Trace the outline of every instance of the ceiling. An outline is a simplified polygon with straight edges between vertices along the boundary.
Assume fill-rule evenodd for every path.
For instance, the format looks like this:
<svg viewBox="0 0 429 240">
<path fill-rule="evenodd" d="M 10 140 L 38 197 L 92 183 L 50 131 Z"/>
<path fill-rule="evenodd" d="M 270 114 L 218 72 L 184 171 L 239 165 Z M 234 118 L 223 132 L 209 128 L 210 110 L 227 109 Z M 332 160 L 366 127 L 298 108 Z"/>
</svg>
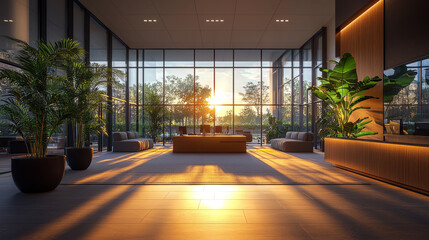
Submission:
<svg viewBox="0 0 429 240">
<path fill-rule="evenodd" d="M 322 27 L 326 25 L 334 16 L 335 0 L 79 0 L 84 5 L 131 48 L 298 48 Z M 206 22 L 206 19 L 223 19 L 224 22 L 214 23 Z M 156 19 L 157 23 L 145 23 L 143 19 Z M 288 19 L 287 23 L 276 22 L 277 19 Z"/>
</svg>

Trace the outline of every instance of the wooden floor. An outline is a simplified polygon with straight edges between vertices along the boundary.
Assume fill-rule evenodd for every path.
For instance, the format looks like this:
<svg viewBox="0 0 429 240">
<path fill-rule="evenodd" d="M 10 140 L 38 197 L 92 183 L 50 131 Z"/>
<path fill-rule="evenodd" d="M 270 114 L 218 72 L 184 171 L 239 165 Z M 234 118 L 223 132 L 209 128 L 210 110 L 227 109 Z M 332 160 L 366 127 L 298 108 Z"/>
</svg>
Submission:
<svg viewBox="0 0 429 240">
<path fill-rule="evenodd" d="M 365 185 L 180 185 L 61 185 L 53 192 L 41 194 L 21 194 L 13 184 L 10 174 L 0 174 L 0 239 L 188 239 L 331 239 L 426 239 L 429 234 L 429 197 L 350 173 L 343 173 L 370 183 Z M 309 160 L 300 159 L 304 166 Z"/>
</svg>

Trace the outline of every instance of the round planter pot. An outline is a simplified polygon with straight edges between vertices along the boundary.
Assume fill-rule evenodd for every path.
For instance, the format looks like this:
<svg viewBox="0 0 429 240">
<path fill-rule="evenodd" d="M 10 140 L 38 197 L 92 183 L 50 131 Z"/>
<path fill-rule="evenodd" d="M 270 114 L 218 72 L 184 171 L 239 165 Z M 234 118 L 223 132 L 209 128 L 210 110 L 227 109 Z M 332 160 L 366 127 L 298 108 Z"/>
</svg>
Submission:
<svg viewBox="0 0 429 240">
<path fill-rule="evenodd" d="M 68 164 L 72 170 L 83 170 L 87 169 L 90 165 L 92 161 L 93 155 L 93 148 L 89 147 L 85 148 L 68 148 L 66 149 L 67 161 Z"/>
<path fill-rule="evenodd" d="M 60 183 L 64 175 L 65 167 L 65 156 L 48 156 L 44 158 L 12 158 L 11 163 L 12 175 L 14 182 L 20 191 L 26 193 L 35 193 L 51 191 L 55 189 Z"/>
</svg>

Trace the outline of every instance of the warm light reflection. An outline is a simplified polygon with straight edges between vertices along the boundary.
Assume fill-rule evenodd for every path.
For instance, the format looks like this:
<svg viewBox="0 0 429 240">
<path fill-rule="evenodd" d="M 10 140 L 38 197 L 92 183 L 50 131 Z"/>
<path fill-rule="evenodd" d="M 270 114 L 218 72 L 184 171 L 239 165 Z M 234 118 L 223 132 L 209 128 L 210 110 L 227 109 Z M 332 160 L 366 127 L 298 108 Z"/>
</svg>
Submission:
<svg viewBox="0 0 429 240">
<path fill-rule="evenodd" d="M 232 170 L 228 167 L 222 164 L 217 164 L 216 156 L 210 157 L 204 161 L 196 164 L 186 163 L 187 159 L 185 155 L 177 156 L 173 156 L 171 148 L 157 148 L 138 153 L 117 155 L 110 153 L 113 157 L 109 158 L 109 155 L 100 155 L 105 159 L 93 162 L 94 166 L 97 170 L 89 175 L 77 175 L 66 182 L 70 184 L 229 184 L 226 186 L 208 186 L 207 189 L 212 192 L 222 192 L 235 191 L 235 187 L 228 185 L 233 184 L 336 184 L 359 184 L 363 183 L 350 176 L 333 171 L 329 166 L 321 165 L 314 161 L 310 161 L 304 160 L 298 156 L 293 155 L 267 148 L 252 148 L 247 150 L 247 154 L 239 156 L 246 158 L 250 161 L 260 160 L 266 170 L 251 168 L 243 171 L 239 170 Z M 164 167 L 158 166 L 157 161 L 164 161 L 168 169 L 169 160 L 176 157 L 183 157 L 184 164 L 182 169 L 173 169 L 169 170 Z M 309 158 L 315 157 L 316 161 L 318 156 L 315 154 L 309 154 L 304 157 Z M 156 167 L 156 169 L 149 170 L 151 166 Z"/>
<path fill-rule="evenodd" d="M 365 11 L 357 17 L 352 21 L 342 28 L 341 31 L 343 31 L 348 27 L 350 26 L 355 22 L 362 17 L 368 12 L 372 9 L 379 5 L 379 4 L 383 3 L 383 0 L 379 0 L 375 3 Z"/>
<path fill-rule="evenodd" d="M 154 158 L 172 151 L 172 149 L 151 149 L 140 153 L 132 154 L 121 155 L 121 156 L 100 161 L 99 163 L 110 162 L 113 164 L 117 164 L 123 162 L 129 162 L 129 164 L 118 168 L 114 168 L 94 174 L 90 175 L 73 183 L 75 184 L 80 184 L 91 183 L 110 180 L 135 168 L 153 159 Z M 117 183 L 126 183 L 131 180 L 134 176 L 129 175 L 117 180 Z M 139 179 L 143 181 L 143 179 Z"/>
<path fill-rule="evenodd" d="M 214 210 L 219 210 L 224 208 L 225 204 L 225 200 L 207 200 L 203 203 L 205 203 L 205 207 L 209 207 L 207 208 Z"/>
<path fill-rule="evenodd" d="M 25 239 L 43 239 L 42 235 L 43 236 L 57 236 L 69 229 L 71 229 L 96 212 L 100 209 L 104 207 L 114 200 L 118 198 L 126 192 L 131 186 L 126 186 L 120 185 L 106 191 L 94 198 L 86 201 L 82 201 L 80 205 L 74 209 L 70 209 L 70 211 L 62 216 L 56 220 L 56 223 L 62 223 L 60 224 L 52 224 L 44 225 L 44 227 L 40 227 L 37 231 L 32 233 L 28 235 L 28 238 L 22 238 Z"/>
</svg>

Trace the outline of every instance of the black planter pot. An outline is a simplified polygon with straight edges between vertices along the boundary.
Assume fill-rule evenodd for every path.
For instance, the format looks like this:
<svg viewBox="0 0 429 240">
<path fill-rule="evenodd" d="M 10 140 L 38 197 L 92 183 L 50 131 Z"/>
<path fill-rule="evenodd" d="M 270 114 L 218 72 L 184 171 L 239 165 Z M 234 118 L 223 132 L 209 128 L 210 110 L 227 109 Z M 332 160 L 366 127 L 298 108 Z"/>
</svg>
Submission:
<svg viewBox="0 0 429 240">
<path fill-rule="evenodd" d="M 93 155 L 93 148 L 89 147 L 85 148 L 73 148 L 71 147 L 66 149 L 67 161 L 68 164 L 72 170 L 83 170 L 87 169 L 90 165 L 92 161 Z"/>
<path fill-rule="evenodd" d="M 18 188 L 21 192 L 28 193 L 35 193 L 51 191 L 55 189 L 60 183 L 64 175 L 65 167 L 65 156 L 52 156 L 54 155 L 43 158 L 14 158 L 11 160 L 12 176 L 15 183 Z"/>
</svg>

